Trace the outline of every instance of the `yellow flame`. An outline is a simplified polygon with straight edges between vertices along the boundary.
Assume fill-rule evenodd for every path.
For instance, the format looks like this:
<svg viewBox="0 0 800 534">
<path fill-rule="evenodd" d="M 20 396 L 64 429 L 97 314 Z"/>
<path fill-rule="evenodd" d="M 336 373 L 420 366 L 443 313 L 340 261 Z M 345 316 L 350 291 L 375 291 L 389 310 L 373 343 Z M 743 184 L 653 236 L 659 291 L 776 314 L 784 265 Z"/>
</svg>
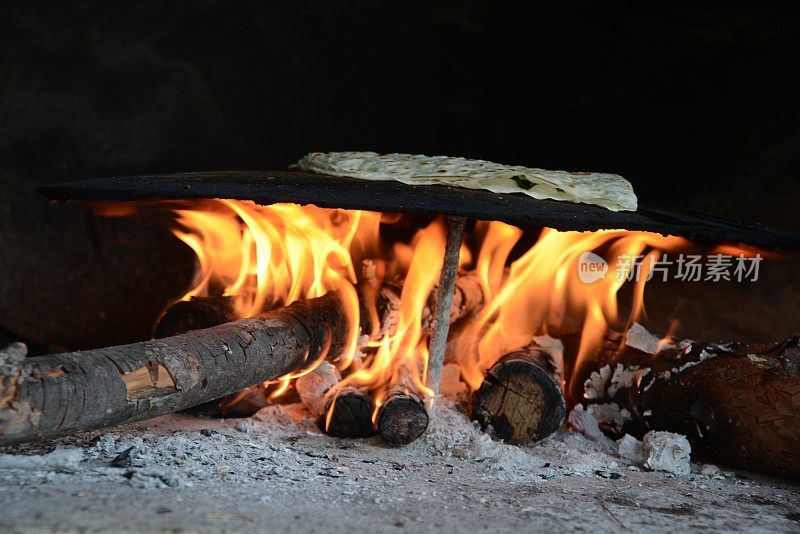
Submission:
<svg viewBox="0 0 800 534">
<path fill-rule="evenodd" d="M 367 388 L 371 391 L 375 409 L 373 418 L 377 416 L 377 410 L 391 386 L 405 387 L 425 397 L 433 393 L 426 385 L 428 354 L 427 346 L 428 334 L 422 330 L 422 317 L 428 298 L 438 279 L 441 268 L 445 244 L 445 230 L 441 221 L 435 221 L 427 227 L 419 231 L 408 250 L 397 255 L 410 260 L 404 278 L 400 300 L 399 314 L 396 332 L 372 344 L 378 350 L 358 369 L 342 380 L 341 387 Z"/>
<path fill-rule="evenodd" d="M 441 269 L 446 233 L 441 219 L 417 231 L 411 242 L 381 242 L 380 227 L 398 221 L 397 216 L 354 210 L 342 210 L 284 204 L 260 206 L 248 201 L 216 200 L 197 209 L 176 209 L 177 236 L 196 252 L 198 267 L 195 282 L 184 298 L 221 294 L 234 298 L 239 317 L 252 316 L 274 307 L 338 290 L 350 328 L 346 349 L 336 364 L 346 377 L 328 393 L 330 400 L 347 386 L 370 392 L 377 410 L 393 387 L 430 396 L 426 383 L 429 333 L 424 330 L 422 318 Z M 628 324 L 643 314 L 645 282 L 661 253 L 689 246 L 687 240 L 652 233 L 606 230 L 591 232 L 560 232 L 545 228 L 534 245 L 514 261 L 524 231 L 500 222 L 478 222 L 474 229 L 474 247 L 462 245 L 460 267 L 475 270 L 484 294 L 484 304 L 450 342 L 450 358 L 460 365 L 462 376 L 472 389 L 478 388 L 487 369 L 503 355 L 529 343 L 532 336 L 561 329 L 581 333 L 577 366 L 590 357 L 602 342 L 610 324 L 619 322 L 618 293 L 638 266 L 640 278 L 632 283 L 633 302 Z M 364 259 L 373 260 L 375 283 L 398 282 L 402 287 L 395 331 L 379 340 L 375 328 L 368 342 L 359 347 L 359 297 L 355 285 Z M 580 256 L 590 251 L 607 260 L 606 276 L 591 283 L 581 282 L 578 270 Z M 327 350 L 302 370 L 272 381 L 272 398 L 289 390 L 292 380 L 309 372 L 327 356 Z M 374 307 L 366 306 L 375 325 Z"/>
<path fill-rule="evenodd" d="M 337 289 L 349 324 L 349 338 L 339 364 L 343 369 L 349 366 L 356 352 L 359 333 L 359 303 L 354 285 L 356 276 L 350 249 L 356 249 L 367 255 L 377 243 L 380 214 L 356 211 L 331 210 L 287 204 L 260 206 L 247 201 L 215 200 L 204 204 L 202 209 L 175 209 L 178 227 L 173 233 L 195 252 L 198 266 L 193 286 L 182 299 L 219 293 L 234 298 L 237 315 L 242 318 L 256 315 L 276 306 L 284 306 L 303 298 L 318 297 Z M 281 385 L 270 394 L 271 399 L 287 391 L 292 380 L 316 367 L 327 354 L 323 354 L 302 371 L 285 376 L 274 382 Z"/>
<path fill-rule="evenodd" d="M 485 371 L 504 354 L 528 344 L 534 335 L 547 332 L 553 327 L 572 327 L 581 330 L 578 364 L 597 349 L 608 329 L 610 323 L 618 320 L 617 294 L 638 263 L 625 258 L 636 258 L 649 248 L 660 250 L 672 250 L 687 244 L 685 239 L 650 233 L 609 230 L 590 232 L 560 232 L 545 228 L 534 246 L 512 264 L 505 278 L 502 273 L 510 251 L 522 233 L 501 223 L 488 223 L 490 227 L 476 263 L 489 302 L 458 341 L 456 353 L 464 379 L 472 389 L 479 387 Z M 604 253 L 608 268 L 606 276 L 592 283 L 581 282 L 578 271 L 579 257 L 586 252 Z M 637 316 L 643 312 L 643 287 L 653 260 L 642 259 L 642 271 L 636 284 L 633 315 Z M 499 235 L 508 235 L 508 240 L 499 239 Z M 647 258 L 655 257 L 653 252 Z"/>
</svg>

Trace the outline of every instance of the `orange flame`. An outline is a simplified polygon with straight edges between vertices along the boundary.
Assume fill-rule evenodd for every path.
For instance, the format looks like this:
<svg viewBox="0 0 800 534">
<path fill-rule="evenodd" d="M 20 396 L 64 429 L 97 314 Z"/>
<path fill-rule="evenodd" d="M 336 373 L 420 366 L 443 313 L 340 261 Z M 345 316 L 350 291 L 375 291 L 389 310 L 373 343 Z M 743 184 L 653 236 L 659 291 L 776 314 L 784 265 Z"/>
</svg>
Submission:
<svg viewBox="0 0 800 534">
<path fill-rule="evenodd" d="M 375 407 L 373 421 L 390 386 L 397 386 L 429 397 L 433 392 L 426 386 L 426 376 L 428 357 L 427 341 L 428 335 L 422 330 L 422 317 L 428 297 L 439 277 L 445 246 L 445 230 L 441 221 L 435 221 L 426 228 L 418 232 L 410 247 L 406 245 L 398 245 L 397 257 L 410 258 L 410 264 L 407 268 L 402 289 L 397 327 L 394 333 L 367 345 L 378 348 L 375 355 L 365 362 L 363 366 L 342 380 L 340 389 L 346 387 L 371 389 Z"/>
<path fill-rule="evenodd" d="M 359 302 L 354 286 L 355 276 L 351 250 L 360 250 L 364 255 L 371 251 L 370 246 L 376 244 L 380 214 L 357 211 L 330 210 L 286 204 L 260 206 L 250 202 L 217 199 L 200 210 L 179 209 L 175 211 L 180 228 L 173 233 L 194 251 L 198 261 L 197 275 L 191 288 L 182 299 L 218 293 L 234 298 L 238 317 L 247 317 L 256 315 L 276 306 L 283 306 L 303 298 L 318 297 L 338 289 L 348 319 L 350 336 L 339 364 L 343 369 L 350 365 L 356 352 L 359 333 Z M 323 355 L 302 371 L 278 378 L 280 385 L 271 395 L 272 399 L 284 393 L 292 380 L 311 370 L 324 360 L 327 350 Z"/>
<path fill-rule="evenodd" d="M 648 249 L 673 250 L 688 244 L 685 239 L 644 232 L 633 232 L 618 230 L 605 230 L 593 232 L 560 232 L 546 228 L 536 243 L 529 251 L 511 264 L 507 277 L 501 282 L 503 268 L 513 245 L 522 233 L 501 223 L 492 222 L 477 261 L 477 268 L 483 279 L 488 303 L 459 340 L 457 354 L 463 377 L 472 389 L 479 387 L 486 369 L 504 355 L 529 343 L 535 334 L 548 332 L 551 327 L 579 326 L 582 330 L 577 366 L 598 347 L 611 323 L 618 321 L 617 293 L 637 266 L 639 257 Z M 579 264 L 582 253 L 602 251 L 607 263 L 607 274 L 591 283 L 580 281 Z M 657 253 L 652 251 L 641 260 L 639 279 L 636 283 L 631 322 L 643 312 L 643 294 L 645 281 Z M 502 242 L 496 236 L 506 235 L 511 239 Z"/>
<path fill-rule="evenodd" d="M 376 236 L 381 215 L 359 211 L 326 210 L 289 204 L 262 206 L 243 201 L 217 200 L 217 205 L 205 210 L 176 210 L 178 223 L 187 230 L 175 230 L 175 234 L 195 251 L 199 262 L 198 280 L 184 298 L 208 295 L 214 285 L 221 287 L 223 294 L 236 298 L 238 314 L 242 317 L 252 316 L 277 305 L 286 305 L 299 299 L 319 297 L 346 284 L 356 282 L 350 246 L 363 247 L 365 236 Z M 357 234 L 361 237 L 354 243 Z"/>
<path fill-rule="evenodd" d="M 355 210 L 342 210 L 284 204 L 261 206 L 244 201 L 216 200 L 200 209 L 175 209 L 179 226 L 173 233 L 194 250 L 198 261 L 197 278 L 184 298 L 222 293 L 235 299 L 238 314 L 243 318 L 305 298 L 314 298 L 334 290 L 340 291 L 347 314 L 351 335 L 346 352 L 336 361 L 345 378 L 327 394 L 332 398 L 345 386 L 370 391 L 376 411 L 393 387 L 428 396 L 432 393 L 426 386 L 429 335 L 423 327 L 423 315 L 441 269 L 446 233 L 441 219 L 417 231 L 410 243 L 381 241 L 380 227 L 400 220 L 395 216 Z M 451 359 L 460 365 L 462 376 L 472 390 L 480 386 L 486 370 L 503 355 L 528 344 L 534 336 L 561 328 L 581 332 L 577 367 L 596 350 L 611 325 L 620 322 L 617 294 L 639 268 L 639 280 L 632 282 L 633 302 L 627 324 L 644 314 L 644 285 L 661 255 L 690 245 L 685 239 L 651 233 L 610 230 L 591 232 L 560 232 L 546 228 L 528 251 L 513 260 L 524 231 L 500 222 L 478 222 L 473 230 L 479 246 L 463 246 L 460 267 L 475 270 L 484 295 L 483 305 L 449 343 Z M 364 259 L 373 260 L 373 283 L 403 281 L 394 330 L 378 339 L 378 329 L 359 338 L 359 302 L 355 287 L 358 272 Z M 586 252 L 605 261 L 604 276 L 590 282 L 580 280 L 579 263 Z M 314 368 L 327 354 L 302 370 L 275 380 L 271 397 L 285 393 L 293 380 Z"/>
</svg>

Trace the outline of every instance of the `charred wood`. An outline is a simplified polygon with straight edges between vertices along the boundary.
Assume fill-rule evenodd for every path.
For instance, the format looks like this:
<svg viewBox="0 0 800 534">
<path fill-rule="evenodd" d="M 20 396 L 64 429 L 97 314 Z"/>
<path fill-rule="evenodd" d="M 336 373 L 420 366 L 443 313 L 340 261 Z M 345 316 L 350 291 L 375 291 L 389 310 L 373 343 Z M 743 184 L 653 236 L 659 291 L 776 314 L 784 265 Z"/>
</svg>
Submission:
<svg viewBox="0 0 800 534">
<path fill-rule="evenodd" d="M 362 438 L 374 435 L 375 431 L 372 421 L 373 407 L 373 402 L 367 392 L 347 387 L 331 398 L 326 409 L 326 413 L 320 419 L 321 426 L 331 436 L 343 438 Z"/>
<path fill-rule="evenodd" d="M 225 296 L 216 296 L 212 297 L 193 297 L 187 301 L 179 301 L 170 306 L 155 326 L 153 337 L 159 339 L 185 333 L 189 331 L 207 328 L 234 321 L 238 318 L 235 309 L 233 298 Z"/>
<path fill-rule="evenodd" d="M 421 436 L 426 430 L 429 422 L 429 416 L 423 400 L 420 396 L 403 388 L 394 388 L 379 408 L 377 424 L 380 435 L 387 444 L 393 447 L 400 447 L 411 443 Z"/>
<path fill-rule="evenodd" d="M 187 301 L 179 301 L 171 305 L 159 320 L 154 329 L 154 340 L 169 337 L 200 329 L 209 328 L 234 321 L 238 318 L 235 309 L 233 298 L 219 295 L 211 297 L 193 297 Z M 248 388 L 247 390 L 229 395 L 221 399 L 216 399 L 188 408 L 187 412 L 199 416 L 211 418 L 230 417 L 248 417 L 264 406 L 264 395 L 260 388 Z"/>
<path fill-rule="evenodd" d="M 620 343 L 617 339 L 609 339 L 590 368 L 585 371 L 583 396 L 572 400 L 614 409 L 602 411 L 618 414 L 616 421 L 601 421 L 601 428 L 619 435 L 625 432 L 640 438 L 647 430 L 663 430 L 683 434 L 689 439 L 694 454 L 704 459 L 754 471 L 800 479 L 800 368 L 800 338 L 794 337 L 786 341 L 767 345 L 731 343 L 725 344 L 680 342 L 653 355 Z"/>
</svg>

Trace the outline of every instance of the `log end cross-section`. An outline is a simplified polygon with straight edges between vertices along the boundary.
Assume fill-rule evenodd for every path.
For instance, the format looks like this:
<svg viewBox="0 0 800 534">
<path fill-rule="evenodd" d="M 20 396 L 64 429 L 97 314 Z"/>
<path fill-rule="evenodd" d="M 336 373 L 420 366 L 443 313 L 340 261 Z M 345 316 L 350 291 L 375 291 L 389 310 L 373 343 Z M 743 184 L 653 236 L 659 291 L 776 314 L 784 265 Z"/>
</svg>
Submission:
<svg viewBox="0 0 800 534">
<path fill-rule="evenodd" d="M 481 386 L 472 396 L 472 415 L 485 430 L 490 427 L 494 436 L 512 444 L 527 444 L 539 441 L 555 432 L 562 424 L 566 410 L 566 406 L 557 377 L 546 364 L 547 353 L 527 350 L 509 354 L 500 359 L 487 373 Z"/>
</svg>

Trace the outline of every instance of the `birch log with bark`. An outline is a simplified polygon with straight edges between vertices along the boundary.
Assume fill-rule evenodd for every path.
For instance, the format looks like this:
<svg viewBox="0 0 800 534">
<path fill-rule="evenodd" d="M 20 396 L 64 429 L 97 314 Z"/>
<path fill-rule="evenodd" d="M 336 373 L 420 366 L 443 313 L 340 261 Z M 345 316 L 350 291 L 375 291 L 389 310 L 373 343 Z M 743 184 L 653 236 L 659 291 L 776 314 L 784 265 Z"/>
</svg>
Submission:
<svg viewBox="0 0 800 534">
<path fill-rule="evenodd" d="M 193 297 L 189 300 L 174 302 L 159 319 L 154 329 L 153 339 L 161 339 L 174 336 L 195 330 L 209 328 L 234 321 L 238 319 L 235 307 L 235 298 L 219 295 L 204 297 Z M 221 399 L 210 400 L 187 409 L 187 413 L 208 417 L 247 417 L 258 411 L 263 405 L 264 396 L 261 388 L 251 388 L 229 395 Z"/>
<path fill-rule="evenodd" d="M 235 309 L 233 297 L 215 296 L 213 297 L 193 297 L 187 301 L 180 301 L 173 304 L 168 308 L 158 321 L 154 329 L 153 338 L 160 339 L 185 333 L 189 331 L 207 328 L 234 321 L 238 318 Z"/>
<path fill-rule="evenodd" d="M 301 302 L 255 317 L 164 339 L 78 352 L 4 361 L 0 362 L 0 446 L 52 437 L 72 432 L 146 419 L 194 406 L 302 368 L 322 355 L 326 350 L 332 357 L 342 351 L 350 334 L 348 321 L 337 293 L 333 292 L 322 297 Z"/>
</svg>

